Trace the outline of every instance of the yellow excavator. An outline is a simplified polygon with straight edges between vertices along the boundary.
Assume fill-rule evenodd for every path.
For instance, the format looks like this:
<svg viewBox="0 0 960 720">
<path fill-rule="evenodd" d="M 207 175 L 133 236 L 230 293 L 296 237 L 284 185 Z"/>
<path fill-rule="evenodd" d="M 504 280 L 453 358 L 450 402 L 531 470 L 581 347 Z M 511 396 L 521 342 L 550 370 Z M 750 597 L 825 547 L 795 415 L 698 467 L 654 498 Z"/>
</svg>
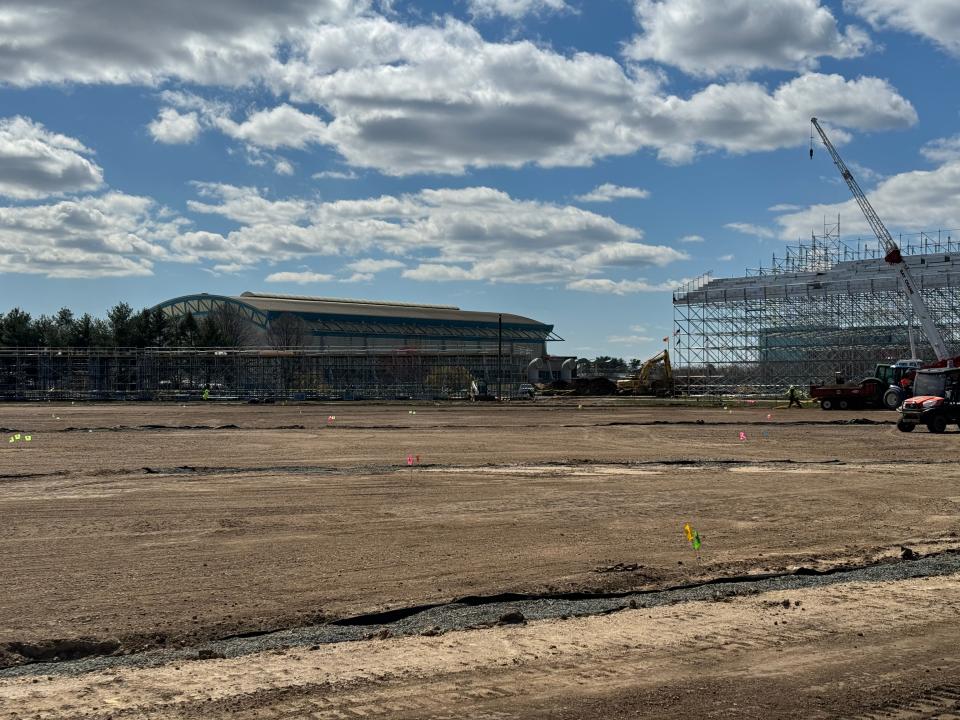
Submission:
<svg viewBox="0 0 960 720">
<path fill-rule="evenodd" d="M 665 396 L 673 394 L 674 384 L 672 370 L 668 351 L 664 349 L 644 362 L 632 378 L 617 381 L 618 394 L 627 395 L 646 395 Z"/>
</svg>

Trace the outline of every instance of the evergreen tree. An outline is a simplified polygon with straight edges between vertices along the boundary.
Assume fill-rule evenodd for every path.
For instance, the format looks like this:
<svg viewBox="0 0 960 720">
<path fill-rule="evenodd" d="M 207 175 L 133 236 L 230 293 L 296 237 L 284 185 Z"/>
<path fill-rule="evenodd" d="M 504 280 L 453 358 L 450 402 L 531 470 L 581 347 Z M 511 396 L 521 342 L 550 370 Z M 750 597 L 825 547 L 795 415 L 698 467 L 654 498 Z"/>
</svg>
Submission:
<svg viewBox="0 0 960 720">
<path fill-rule="evenodd" d="M 177 345 L 182 346 L 195 347 L 198 343 L 200 332 L 200 327 L 192 313 L 188 311 L 186 315 L 182 317 L 177 326 Z"/>
<path fill-rule="evenodd" d="M 109 331 L 111 335 L 111 345 L 118 347 L 128 347 L 136 345 L 134 341 L 133 315 L 133 311 L 130 305 L 124 302 L 121 302 L 114 306 L 108 313 Z"/>
<path fill-rule="evenodd" d="M 73 322 L 68 344 L 70 347 L 87 348 L 93 346 L 94 324 L 94 320 L 89 313 L 85 313 L 80 319 Z"/>
<path fill-rule="evenodd" d="M 69 308 L 63 307 L 56 314 L 53 318 L 55 329 L 55 341 L 51 343 L 51 346 L 63 347 L 74 346 L 76 342 L 76 323 L 73 312 Z"/>
<path fill-rule="evenodd" d="M 167 345 L 171 334 L 172 324 L 166 314 L 160 308 L 156 308 L 151 311 L 147 310 L 150 314 L 150 322 L 149 326 L 150 330 L 149 344 L 158 347 L 163 347 Z"/>
<path fill-rule="evenodd" d="M 99 318 L 94 318 L 90 330 L 90 341 L 92 347 L 104 348 L 112 346 L 112 334 L 109 325 L 103 320 Z"/>
<path fill-rule="evenodd" d="M 60 345 L 59 338 L 59 332 L 54 318 L 46 315 L 41 315 L 33 324 L 36 333 L 39 339 L 39 345 L 42 347 L 55 347 Z"/>
<path fill-rule="evenodd" d="M 221 347 L 227 345 L 227 341 L 224 337 L 218 324 L 212 316 L 209 314 L 204 316 L 199 325 L 198 342 L 198 346 L 203 347 Z"/>
<path fill-rule="evenodd" d="M 152 335 L 152 315 L 150 309 L 142 309 L 130 322 L 130 345 L 133 347 L 142 348 L 153 344 L 151 339 Z"/>
<path fill-rule="evenodd" d="M 8 347 L 37 347 L 41 341 L 39 335 L 31 320 L 30 314 L 23 311 L 19 308 L 14 308 L 3 317 L 2 327 L 0 327 L 0 345 Z"/>
</svg>

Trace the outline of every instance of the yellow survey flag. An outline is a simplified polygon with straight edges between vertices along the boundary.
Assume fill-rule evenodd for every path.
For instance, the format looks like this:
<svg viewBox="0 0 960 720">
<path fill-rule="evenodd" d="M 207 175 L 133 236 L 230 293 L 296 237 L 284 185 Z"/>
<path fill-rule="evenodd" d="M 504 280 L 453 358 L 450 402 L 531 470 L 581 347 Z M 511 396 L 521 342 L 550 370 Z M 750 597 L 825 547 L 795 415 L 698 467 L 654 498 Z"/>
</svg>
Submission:
<svg viewBox="0 0 960 720">
<path fill-rule="evenodd" d="M 683 529 L 686 535 L 687 540 L 692 542 L 694 537 L 694 531 L 690 524 L 688 523 L 683 526 Z"/>
</svg>

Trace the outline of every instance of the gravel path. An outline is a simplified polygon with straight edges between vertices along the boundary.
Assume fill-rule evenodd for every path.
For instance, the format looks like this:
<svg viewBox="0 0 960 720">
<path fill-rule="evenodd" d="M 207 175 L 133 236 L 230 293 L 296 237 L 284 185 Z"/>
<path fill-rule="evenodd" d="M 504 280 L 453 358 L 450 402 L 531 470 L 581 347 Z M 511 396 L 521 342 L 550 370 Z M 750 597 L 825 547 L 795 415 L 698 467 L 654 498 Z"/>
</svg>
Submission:
<svg viewBox="0 0 960 720">
<path fill-rule="evenodd" d="M 276 649 L 356 641 L 377 637 L 441 634 L 453 630 L 488 627 L 503 621 L 510 622 L 510 613 L 517 621 L 589 616 L 615 612 L 629 607 L 644 608 L 698 601 L 722 601 L 728 598 L 777 591 L 789 591 L 853 582 L 885 582 L 960 573 L 960 553 L 950 551 L 916 559 L 885 563 L 818 574 L 803 570 L 790 574 L 739 578 L 649 592 L 592 596 L 576 595 L 541 597 L 516 595 L 464 598 L 448 604 L 394 610 L 390 612 L 245 637 L 237 637 L 204 643 L 193 647 L 173 650 L 159 650 L 127 655 L 90 657 L 79 660 L 29 664 L 0 671 L 0 679 L 27 676 L 72 676 L 119 667 L 154 667 L 174 662 L 209 657 L 235 657 Z"/>
</svg>

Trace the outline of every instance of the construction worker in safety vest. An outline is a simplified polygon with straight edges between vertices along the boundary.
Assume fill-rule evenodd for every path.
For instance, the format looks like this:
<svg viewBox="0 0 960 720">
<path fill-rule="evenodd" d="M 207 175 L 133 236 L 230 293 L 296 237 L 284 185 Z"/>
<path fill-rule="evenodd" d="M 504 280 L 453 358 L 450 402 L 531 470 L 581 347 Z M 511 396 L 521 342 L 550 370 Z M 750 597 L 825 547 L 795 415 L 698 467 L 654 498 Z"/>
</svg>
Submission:
<svg viewBox="0 0 960 720">
<path fill-rule="evenodd" d="M 802 408 L 796 386 L 791 385 L 788 392 L 788 408 L 794 407 Z"/>
</svg>

